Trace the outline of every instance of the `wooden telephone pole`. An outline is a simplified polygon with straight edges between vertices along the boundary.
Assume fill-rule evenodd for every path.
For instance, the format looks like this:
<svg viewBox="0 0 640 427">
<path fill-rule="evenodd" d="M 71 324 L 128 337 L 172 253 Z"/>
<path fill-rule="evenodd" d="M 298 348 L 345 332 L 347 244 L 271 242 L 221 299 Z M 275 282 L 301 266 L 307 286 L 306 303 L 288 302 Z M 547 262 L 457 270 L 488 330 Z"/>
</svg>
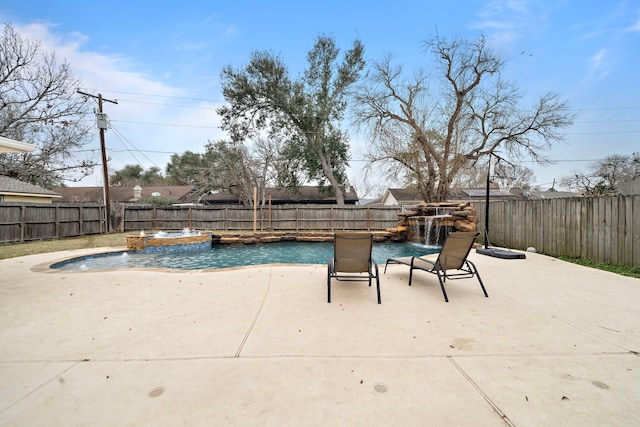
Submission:
<svg viewBox="0 0 640 427">
<path fill-rule="evenodd" d="M 101 150 L 103 170 L 103 195 L 105 207 L 106 221 L 106 226 L 105 228 L 107 233 L 111 232 L 110 196 L 109 191 L 109 180 L 104 132 L 107 128 L 106 116 L 103 112 L 103 101 L 118 104 L 117 100 L 104 99 L 101 94 L 95 95 L 87 93 L 77 90 L 78 93 L 88 97 L 91 97 L 98 100 L 98 113 L 96 113 L 97 125 L 99 129 L 100 137 Z"/>
</svg>

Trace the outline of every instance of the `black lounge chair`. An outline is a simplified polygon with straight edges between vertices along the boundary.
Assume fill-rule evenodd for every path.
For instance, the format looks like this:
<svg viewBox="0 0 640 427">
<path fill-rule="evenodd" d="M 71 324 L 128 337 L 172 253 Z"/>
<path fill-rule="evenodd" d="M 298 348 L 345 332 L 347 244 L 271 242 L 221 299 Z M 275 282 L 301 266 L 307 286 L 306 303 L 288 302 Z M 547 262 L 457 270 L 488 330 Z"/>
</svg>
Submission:
<svg viewBox="0 0 640 427">
<path fill-rule="evenodd" d="M 448 298 L 444 286 L 446 279 L 461 279 L 477 277 L 485 297 L 489 297 L 487 293 L 477 269 L 473 263 L 467 259 L 469 253 L 479 233 L 471 232 L 452 232 L 446 239 L 442 249 L 434 260 L 436 254 L 419 257 L 415 257 L 389 258 L 385 265 L 385 273 L 389 263 L 404 264 L 410 267 L 409 285 L 411 287 L 413 271 L 414 269 L 421 270 L 437 275 L 445 301 L 448 302 Z M 458 272 L 450 273 L 446 272 L 450 270 L 455 270 Z"/>
<path fill-rule="evenodd" d="M 328 295 L 328 303 L 331 303 L 331 282 L 332 278 L 341 281 L 368 281 L 370 286 L 374 277 L 376 281 L 378 305 L 381 303 L 378 266 L 372 258 L 373 235 L 371 233 L 353 232 L 340 232 L 334 234 L 334 256 L 328 260 L 328 275 L 327 279 Z"/>
</svg>

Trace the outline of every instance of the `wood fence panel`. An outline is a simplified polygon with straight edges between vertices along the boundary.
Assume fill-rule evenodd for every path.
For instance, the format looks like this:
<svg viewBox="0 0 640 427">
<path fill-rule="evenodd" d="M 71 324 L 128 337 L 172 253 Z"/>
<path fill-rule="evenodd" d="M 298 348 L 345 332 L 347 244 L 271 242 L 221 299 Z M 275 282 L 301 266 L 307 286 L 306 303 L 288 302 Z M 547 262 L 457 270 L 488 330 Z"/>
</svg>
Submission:
<svg viewBox="0 0 640 427">
<path fill-rule="evenodd" d="M 81 207 L 57 206 L 57 229 L 58 227 L 57 237 L 68 237 L 83 235 L 82 224 Z"/>
<path fill-rule="evenodd" d="M 555 253 L 555 248 L 553 230 L 553 213 L 551 207 L 551 200 L 541 200 L 543 211 L 543 238 L 542 251 L 545 253 Z"/>
<path fill-rule="evenodd" d="M 322 206 L 312 209 L 296 208 L 297 228 L 299 230 L 331 230 L 333 226 L 333 216 L 335 208 Z"/>
<path fill-rule="evenodd" d="M 595 232 L 595 259 L 603 260 L 605 257 L 605 229 L 604 225 L 605 217 L 605 205 L 602 198 L 594 198 L 593 200 L 594 208 L 593 225 Z"/>
<path fill-rule="evenodd" d="M 625 197 L 619 199 L 620 203 L 619 210 L 619 220 L 625 224 L 623 235 L 619 236 L 619 251 L 623 254 L 621 264 L 626 265 L 633 265 L 633 254 L 634 250 L 633 245 L 633 238 L 634 234 L 633 225 L 633 197 Z M 636 233 L 640 233 L 640 229 L 635 229 Z M 638 241 L 638 245 L 640 245 L 640 241 Z M 640 210 L 635 211 L 640 213 Z"/>
<path fill-rule="evenodd" d="M 502 246 L 506 244 L 505 241 L 506 230 L 504 226 L 499 226 L 498 224 L 504 225 L 504 208 L 505 206 L 501 201 L 489 202 L 489 236 L 488 234 L 489 244 Z"/>
<path fill-rule="evenodd" d="M 640 264 L 640 195 L 591 198 L 578 198 L 506 201 L 490 202 L 490 216 L 489 233 L 490 243 L 497 246 L 525 249 L 530 246 L 535 247 L 539 252 L 557 256 L 577 257 L 602 262 L 636 266 Z M 482 231 L 484 227 L 484 201 L 473 202 L 478 212 L 478 230 Z"/>
<path fill-rule="evenodd" d="M 142 206 L 135 206 L 124 206 L 123 223 L 124 231 L 135 231 L 151 230 L 154 228 L 153 217 L 153 213 L 148 207 Z"/>
<path fill-rule="evenodd" d="M 180 230 L 186 227 L 189 227 L 189 217 L 190 209 L 184 209 L 180 207 L 166 206 L 153 208 L 154 214 L 154 229 L 159 230 Z"/>
<path fill-rule="evenodd" d="M 632 262 L 626 265 L 640 266 L 640 196 L 633 196 L 631 206 L 632 206 L 631 211 L 630 222 L 632 225 L 627 232 L 630 240 L 631 240 L 631 256 Z"/>
<path fill-rule="evenodd" d="M 213 209 L 205 207 L 199 207 L 195 206 L 189 208 L 191 212 L 190 219 L 191 217 L 190 228 L 198 230 L 222 230 L 226 229 L 226 217 L 224 209 Z"/>
<path fill-rule="evenodd" d="M 555 213 L 553 217 L 554 221 L 553 230 L 553 237 L 555 248 L 554 253 L 565 256 L 567 252 L 566 247 L 566 213 L 563 209 L 563 199 L 552 199 L 552 211 Z"/>
<path fill-rule="evenodd" d="M 385 230 L 389 228 L 393 228 L 397 226 L 398 222 L 398 217 L 397 215 L 399 211 L 398 209 L 394 209 L 373 207 L 368 207 L 369 223 L 369 229 L 374 230 Z"/>
<path fill-rule="evenodd" d="M 369 219 L 367 214 L 368 212 L 366 208 L 356 207 L 352 209 L 346 208 L 338 208 L 334 209 L 334 218 L 332 226 L 332 230 L 370 230 Z"/>
<path fill-rule="evenodd" d="M 569 202 L 572 207 L 572 214 L 573 220 L 571 224 L 571 228 L 573 235 L 573 239 L 574 241 L 572 253 L 570 256 L 577 258 L 581 257 L 582 252 L 584 244 L 583 239 L 584 235 L 582 231 L 583 218 L 582 216 L 583 212 L 581 203 L 573 203 Z"/>
<path fill-rule="evenodd" d="M 592 259 L 594 253 L 593 249 L 595 238 L 594 228 L 592 223 L 593 219 L 593 199 L 584 199 L 581 204 L 581 211 L 582 225 L 580 230 L 582 238 L 583 247 L 581 251 L 581 257 L 587 259 Z"/>
<path fill-rule="evenodd" d="M 272 212 L 273 217 L 272 220 L 272 228 L 275 230 L 298 230 L 297 216 L 296 215 L 298 210 L 294 207 L 278 207 L 277 209 L 273 209 Z"/>
<path fill-rule="evenodd" d="M 47 205 L 44 207 L 37 205 L 26 205 L 25 209 L 24 234 L 24 240 L 48 239 L 57 237 L 55 224 L 56 214 L 56 208 L 52 205 Z"/>
<path fill-rule="evenodd" d="M 611 200 L 611 203 L 608 204 L 610 212 L 610 216 L 607 216 L 607 220 L 609 235 L 608 239 L 610 242 L 609 257 L 610 255 L 610 263 L 619 264 L 621 253 L 619 253 L 618 238 L 620 231 L 624 232 L 624 224 L 621 224 L 619 220 L 618 201 L 617 197 Z"/>
</svg>

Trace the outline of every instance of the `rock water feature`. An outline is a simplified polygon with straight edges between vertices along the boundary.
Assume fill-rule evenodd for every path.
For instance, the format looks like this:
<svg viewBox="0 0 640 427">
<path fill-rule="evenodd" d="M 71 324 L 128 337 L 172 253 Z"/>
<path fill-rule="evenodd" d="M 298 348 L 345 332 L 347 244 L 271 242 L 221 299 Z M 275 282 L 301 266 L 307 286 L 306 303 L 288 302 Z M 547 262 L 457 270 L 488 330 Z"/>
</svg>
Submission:
<svg viewBox="0 0 640 427">
<path fill-rule="evenodd" d="M 428 245 L 441 245 L 449 231 L 476 231 L 478 218 L 476 210 L 470 202 L 446 202 L 432 203 L 422 202 L 411 211 L 399 212 L 398 217 L 399 223 L 394 240 L 417 242 Z"/>
</svg>

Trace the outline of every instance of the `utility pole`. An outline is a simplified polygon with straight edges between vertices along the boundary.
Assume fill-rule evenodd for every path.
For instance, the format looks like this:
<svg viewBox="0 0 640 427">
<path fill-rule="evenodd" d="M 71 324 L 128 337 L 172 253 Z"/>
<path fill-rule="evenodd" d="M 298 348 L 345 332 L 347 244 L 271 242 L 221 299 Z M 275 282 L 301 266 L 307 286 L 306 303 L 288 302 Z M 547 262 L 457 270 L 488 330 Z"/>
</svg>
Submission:
<svg viewBox="0 0 640 427">
<path fill-rule="evenodd" d="M 96 113 L 96 121 L 99 129 L 101 150 L 103 170 L 103 197 L 105 206 L 106 222 L 106 226 L 105 228 L 107 233 L 111 233 L 110 195 L 109 192 L 109 180 L 104 132 L 107 128 L 106 114 L 103 113 L 103 101 L 118 104 L 117 100 L 104 99 L 101 94 L 95 95 L 87 93 L 77 90 L 78 93 L 98 100 L 98 113 Z"/>
</svg>

